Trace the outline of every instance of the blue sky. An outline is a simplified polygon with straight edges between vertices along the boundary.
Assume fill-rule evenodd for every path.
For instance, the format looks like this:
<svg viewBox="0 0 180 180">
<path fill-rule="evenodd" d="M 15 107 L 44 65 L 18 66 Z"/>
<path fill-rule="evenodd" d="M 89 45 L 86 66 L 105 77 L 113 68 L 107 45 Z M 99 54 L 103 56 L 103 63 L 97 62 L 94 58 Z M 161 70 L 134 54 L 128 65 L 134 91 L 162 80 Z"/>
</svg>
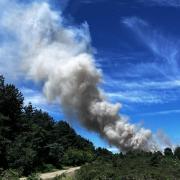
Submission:
<svg viewBox="0 0 180 180">
<path fill-rule="evenodd" d="M 179 23 L 180 13 L 180 1 L 176 0 L 54 0 L 50 3 L 54 9 L 63 11 L 63 15 L 68 22 L 77 26 L 85 22 L 89 25 L 90 32 L 93 46 L 95 50 L 96 63 L 97 67 L 102 69 L 104 80 L 101 86 L 103 90 L 107 92 L 108 99 L 113 102 L 120 102 L 123 104 L 122 113 L 128 115 L 132 123 L 140 123 L 146 128 L 150 129 L 155 133 L 159 130 L 163 130 L 175 145 L 180 143 L 180 86 L 180 48 L 180 27 Z M 8 81 L 15 83 L 21 89 L 25 96 L 25 103 L 31 101 L 36 107 L 41 108 L 47 111 L 57 120 L 66 118 L 60 109 L 58 105 L 48 103 L 41 93 L 41 86 L 28 81 L 23 81 L 19 82 L 8 77 Z M 76 122 L 72 122 L 73 126 L 79 134 L 89 139 L 97 146 L 112 148 L 95 133 L 88 132 Z"/>
</svg>

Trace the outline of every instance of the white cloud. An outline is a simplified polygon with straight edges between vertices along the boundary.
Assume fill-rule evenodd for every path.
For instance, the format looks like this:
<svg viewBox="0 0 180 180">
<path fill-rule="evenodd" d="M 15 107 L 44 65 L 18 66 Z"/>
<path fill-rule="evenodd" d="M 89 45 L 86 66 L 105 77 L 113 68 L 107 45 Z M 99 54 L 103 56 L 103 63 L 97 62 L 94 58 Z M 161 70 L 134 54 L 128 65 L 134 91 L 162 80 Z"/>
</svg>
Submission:
<svg viewBox="0 0 180 180">
<path fill-rule="evenodd" d="M 135 65 L 129 66 L 130 67 L 125 69 L 128 73 L 124 75 L 132 75 L 133 78 L 135 78 L 134 74 L 138 76 L 135 82 L 131 81 L 115 81 L 115 84 L 119 85 L 123 91 L 120 98 L 128 101 L 128 96 L 132 102 L 142 102 L 153 103 L 169 102 L 173 101 L 178 100 L 179 96 L 180 82 L 179 59 L 180 55 L 179 46 L 180 45 L 179 40 L 172 37 L 163 35 L 160 31 L 156 30 L 145 21 L 139 18 L 135 17 L 131 17 L 129 18 L 124 18 L 123 22 L 134 34 L 138 40 L 142 42 L 148 48 L 152 54 L 153 60 L 149 62 L 145 60 L 142 62 Z M 124 90 L 131 92 L 131 93 L 124 92 Z"/>
<path fill-rule="evenodd" d="M 23 94 L 25 97 L 25 104 L 28 104 L 30 101 L 34 106 L 39 107 L 45 105 L 49 104 L 48 103 L 43 94 L 42 93 L 32 89 L 25 88 L 21 88 L 21 90 Z"/>
<path fill-rule="evenodd" d="M 164 115 L 171 114 L 180 114 L 180 109 L 171 109 L 173 110 L 169 110 L 159 111 L 153 112 L 138 114 L 142 116 L 146 115 L 147 117 L 147 115 L 150 116 Z"/>
<path fill-rule="evenodd" d="M 133 31 L 138 39 L 144 43 L 151 51 L 156 57 L 155 59 L 154 57 L 154 63 L 156 63 L 158 68 L 162 73 L 162 75 L 167 76 L 165 77 L 172 78 L 169 76 L 180 76 L 178 64 L 179 54 L 179 46 L 180 44 L 178 40 L 173 38 L 169 38 L 164 35 L 152 27 L 145 21 L 139 18 L 135 17 L 132 17 L 128 18 L 124 18 L 123 23 Z M 165 73 L 162 71 L 167 71 Z"/>
<path fill-rule="evenodd" d="M 158 104 L 171 102 L 179 100 L 180 92 L 180 80 L 178 79 L 170 80 L 166 80 L 156 81 L 152 79 L 143 79 L 143 77 L 140 79 L 133 80 L 131 81 L 124 79 L 123 80 L 119 78 L 114 79 L 110 78 L 112 77 L 106 76 L 106 79 L 104 83 L 105 86 L 108 90 L 108 97 L 114 102 L 115 102 L 119 101 L 127 104 L 128 103 L 152 104 Z"/>
<path fill-rule="evenodd" d="M 165 103 L 166 102 L 166 98 L 161 96 L 161 97 L 155 93 L 152 93 L 140 90 L 139 91 L 135 90 L 125 90 L 127 91 L 122 91 L 110 93 L 108 93 L 108 95 L 111 100 L 124 102 L 129 103 L 137 103 L 146 104 L 150 104 Z"/>
<path fill-rule="evenodd" d="M 32 89 L 32 88 L 23 87 L 21 88 L 20 89 L 23 94 L 25 98 L 24 100 L 24 104 L 27 105 L 30 103 L 32 103 L 32 105 L 36 108 L 41 109 L 46 112 L 49 112 L 50 114 L 57 115 L 62 114 L 62 111 L 59 106 L 57 102 L 51 103 L 53 102 L 49 103 L 42 92 Z"/>
<path fill-rule="evenodd" d="M 108 80 L 104 82 L 105 85 L 113 87 L 119 87 L 119 89 L 121 89 L 126 90 L 124 89 L 131 90 L 135 90 L 133 89 L 140 90 L 166 90 L 180 88 L 180 79 L 169 80 L 165 81 L 161 81 L 143 80 L 144 79 L 134 82 L 136 81 L 129 82 L 131 81 L 119 80 L 114 80 L 110 78 L 108 78 Z"/>
<path fill-rule="evenodd" d="M 81 3 L 87 4 L 98 3 L 107 2 L 109 0 L 80 0 Z"/>
</svg>

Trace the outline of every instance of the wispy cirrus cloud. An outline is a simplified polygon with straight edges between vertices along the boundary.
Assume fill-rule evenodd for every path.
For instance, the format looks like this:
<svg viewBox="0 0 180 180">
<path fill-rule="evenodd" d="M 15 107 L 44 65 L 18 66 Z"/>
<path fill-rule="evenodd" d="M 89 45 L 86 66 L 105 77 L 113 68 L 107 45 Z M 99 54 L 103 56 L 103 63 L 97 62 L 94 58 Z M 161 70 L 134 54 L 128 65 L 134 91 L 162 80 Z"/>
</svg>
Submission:
<svg viewBox="0 0 180 180">
<path fill-rule="evenodd" d="M 172 7 L 180 7 L 180 0 L 139 0 L 139 2 L 144 3 L 144 4 L 154 6 L 152 5 L 157 6 Z"/>
<path fill-rule="evenodd" d="M 109 91 L 108 96 L 111 100 L 115 102 L 118 101 L 123 102 L 123 104 L 135 103 L 138 104 L 162 104 L 176 101 L 179 99 L 180 95 L 180 80 L 175 80 L 177 79 L 166 81 L 159 81 L 147 79 L 136 79 L 131 81 L 124 79 L 125 80 L 119 79 L 113 79 L 109 77 L 106 77 L 106 82 L 105 80 L 104 85 L 106 86 L 108 93 Z"/>
<path fill-rule="evenodd" d="M 165 76 L 170 79 L 175 76 L 180 77 L 178 60 L 180 55 L 179 51 L 179 47 L 180 43 L 177 39 L 173 38 L 169 38 L 164 35 L 160 32 L 152 27 L 145 21 L 139 18 L 135 17 L 131 17 L 129 18 L 124 18 L 123 22 L 128 28 L 132 30 L 138 39 L 145 44 L 148 49 L 153 53 L 154 57 L 154 63 L 156 63 L 158 68 L 156 69 L 164 76 Z"/>
<path fill-rule="evenodd" d="M 144 80 L 137 82 L 132 81 L 134 82 L 132 82 L 120 80 L 115 80 L 109 79 L 109 81 L 105 82 L 108 85 L 109 82 L 111 84 L 108 86 L 119 87 L 123 89 L 127 89 L 132 90 L 136 89 L 143 90 L 141 89 L 148 90 L 163 90 L 174 89 L 178 89 L 176 88 L 180 89 L 180 81 L 179 79 L 175 79 L 171 81 L 170 80 L 168 81 L 156 81 Z"/>
<path fill-rule="evenodd" d="M 139 114 L 141 116 L 145 116 L 143 115 L 150 116 L 164 115 L 171 114 L 180 114 L 180 109 L 173 109 L 171 110 L 165 110 L 161 111 L 151 112 Z"/>
<path fill-rule="evenodd" d="M 117 59 L 112 59 L 111 65 L 112 64 L 117 62 L 117 66 L 121 69 L 121 74 L 113 70 L 113 78 L 108 76 L 106 78 L 105 85 L 109 91 L 109 97 L 115 101 L 118 100 L 127 103 L 156 104 L 161 103 L 166 103 L 179 100 L 180 94 L 180 85 L 179 58 L 179 48 L 180 42 L 176 39 L 165 35 L 160 31 L 159 31 L 154 28 L 147 22 L 139 18 L 135 17 L 131 17 L 129 18 L 124 18 L 123 21 L 124 25 L 130 29 L 134 34 L 135 39 L 143 44 L 149 52 L 148 56 L 151 56 L 149 60 L 147 60 L 146 56 L 142 57 L 134 55 L 134 60 L 129 59 L 129 55 L 127 54 L 128 59 L 122 67 L 118 60 L 119 59 L 123 59 L 119 55 Z M 143 60 L 138 59 L 140 58 Z"/>
<path fill-rule="evenodd" d="M 166 7 L 180 7 L 180 0 L 135 0 L 131 2 L 133 5 L 142 4 L 149 6 L 159 6 L 163 7 L 161 6 Z M 80 2 L 86 4 L 90 4 L 99 3 L 108 2 L 108 0 L 80 0 Z M 111 3 L 116 3 L 120 5 L 128 4 L 128 1 L 126 0 L 121 0 L 120 2 L 118 1 L 114 1 Z"/>
<path fill-rule="evenodd" d="M 170 38 L 166 37 L 161 33 L 154 29 L 145 21 L 139 18 L 135 17 L 131 17 L 129 18 L 125 18 L 123 21 L 124 24 L 131 29 L 140 40 L 141 41 L 146 45 L 156 57 L 154 58 L 154 62 L 155 62 L 160 65 L 158 69 L 166 76 L 168 73 L 168 76 L 173 75 L 179 76 L 179 67 L 178 63 L 179 53 L 179 45 L 180 45 L 179 41 L 173 38 Z M 170 71 L 167 73 L 163 73 L 162 68 L 166 71 Z"/>
<path fill-rule="evenodd" d="M 80 0 L 81 3 L 87 4 L 98 3 L 107 2 L 109 0 Z"/>
<path fill-rule="evenodd" d="M 159 91 L 161 92 L 150 90 L 135 90 L 137 89 L 131 90 L 128 89 L 124 90 L 116 91 L 108 93 L 108 97 L 113 101 L 120 101 L 124 103 L 149 104 L 164 104 L 170 102 L 175 101 L 179 98 L 179 94 L 177 94 L 173 92 L 172 93 L 165 91 Z"/>
</svg>

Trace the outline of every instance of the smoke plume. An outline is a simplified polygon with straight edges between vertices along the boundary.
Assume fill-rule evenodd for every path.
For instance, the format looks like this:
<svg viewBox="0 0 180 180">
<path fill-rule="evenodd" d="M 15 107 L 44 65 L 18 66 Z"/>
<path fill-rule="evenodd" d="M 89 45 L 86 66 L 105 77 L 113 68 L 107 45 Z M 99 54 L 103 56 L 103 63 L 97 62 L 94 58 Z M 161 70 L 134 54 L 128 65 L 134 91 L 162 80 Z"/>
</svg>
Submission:
<svg viewBox="0 0 180 180">
<path fill-rule="evenodd" d="M 78 27 L 68 25 L 60 13 L 53 10 L 47 2 L 36 2 L 26 5 L 13 2 L 11 6 L 6 7 L 6 1 L 0 0 L 5 10 L 0 16 L 0 27 L 11 35 L 12 39 L 11 46 L 5 44 L 3 50 L 11 48 L 7 53 L 12 53 L 12 50 L 16 55 L 16 59 L 11 58 L 8 60 L 16 66 L 26 77 L 42 84 L 45 96 L 51 101 L 58 101 L 66 114 L 79 120 L 81 124 L 89 130 L 96 132 L 102 137 L 106 139 L 111 145 L 114 145 L 123 151 L 139 149 L 147 151 L 151 151 L 155 150 L 156 146 L 153 140 L 151 131 L 129 123 L 128 120 L 119 114 L 121 106 L 120 104 L 112 104 L 106 101 L 105 95 L 99 87 L 102 79 L 102 75 L 101 70 L 96 68 L 88 25 L 85 23 Z"/>
<path fill-rule="evenodd" d="M 160 143 L 164 145 L 165 147 L 162 148 L 166 148 L 167 147 L 174 148 L 174 146 L 169 138 L 162 130 L 158 130 L 157 133 L 156 138 L 157 136 L 157 138 L 160 142 Z"/>
</svg>

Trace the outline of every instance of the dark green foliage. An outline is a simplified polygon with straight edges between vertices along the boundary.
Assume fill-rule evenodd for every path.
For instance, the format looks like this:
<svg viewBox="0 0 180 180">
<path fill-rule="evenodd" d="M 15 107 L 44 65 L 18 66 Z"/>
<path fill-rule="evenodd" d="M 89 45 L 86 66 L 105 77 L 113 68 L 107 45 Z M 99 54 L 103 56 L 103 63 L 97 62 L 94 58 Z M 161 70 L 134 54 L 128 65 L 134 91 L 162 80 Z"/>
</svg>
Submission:
<svg viewBox="0 0 180 180">
<path fill-rule="evenodd" d="M 40 176 L 38 174 L 34 173 L 32 173 L 32 174 L 28 176 L 27 180 L 41 180 Z"/>
<path fill-rule="evenodd" d="M 9 84 L 4 84 L 4 79 L 1 75 L 0 78 L 0 111 L 4 116 L 8 116 L 11 120 L 12 118 L 12 122 L 17 120 L 17 116 L 18 118 L 21 114 L 23 104 L 23 100 L 24 100 L 22 95 L 20 91 L 13 85 Z"/>
<path fill-rule="evenodd" d="M 158 151 L 153 154 L 152 155 L 150 159 L 150 165 L 157 167 L 160 163 L 160 161 L 161 161 L 163 156 L 161 152 L 159 151 Z"/>
<path fill-rule="evenodd" d="M 46 113 L 33 107 L 31 103 L 27 106 L 23 106 L 23 97 L 20 91 L 13 85 L 5 84 L 4 79 L 1 75 L 0 77 L 0 168 L 5 170 L 10 168 L 14 169 L 19 172 L 19 175 L 28 175 L 34 172 L 38 171 L 51 170 L 57 168 L 61 168 L 63 164 L 64 157 L 70 160 L 69 153 L 69 149 L 73 149 L 74 151 L 70 156 L 72 155 L 76 157 L 76 162 L 71 161 L 65 163 L 69 165 L 80 164 L 92 161 L 93 159 L 92 155 L 95 151 L 92 143 L 78 135 L 75 132 L 67 123 L 62 121 L 56 122 Z"/>
<path fill-rule="evenodd" d="M 112 152 L 107 150 L 108 149 L 102 148 L 97 148 L 96 151 L 96 155 L 99 157 L 108 158 L 112 156 Z"/>
<path fill-rule="evenodd" d="M 164 154 L 165 156 L 169 156 L 172 157 L 173 156 L 173 152 L 172 152 L 171 148 L 165 148 L 164 150 Z"/>
<path fill-rule="evenodd" d="M 176 147 L 175 151 L 174 152 L 174 156 L 178 158 L 180 161 L 180 147 Z"/>
<path fill-rule="evenodd" d="M 4 83 L 4 79 L 1 75 L 0 77 L 0 167 L 3 167 L 8 168 L 8 163 L 6 158 L 7 156 L 7 149 L 8 147 L 14 139 L 17 133 L 18 135 L 19 131 L 19 123 L 18 118 L 20 118 L 22 111 L 23 101 L 23 97 L 21 93 L 20 93 L 18 89 L 16 89 L 14 85 L 9 85 Z"/>
<path fill-rule="evenodd" d="M 7 169 L 9 170 L 6 170 L 1 173 L 0 180 L 19 180 L 18 176 L 20 175 L 15 171 L 11 169 Z"/>
<path fill-rule="evenodd" d="M 40 167 L 42 168 L 38 171 L 44 173 L 56 171 L 57 169 L 54 165 L 50 164 L 44 164 Z"/>
<path fill-rule="evenodd" d="M 90 151 L 86 151 L 75 149 L 68 149 L 68 152 L 67 150 L 63 157 L 63 163 L 66 165 L 81 165 L 87 162 L 92 162 L 95 158 L 94 154 L 92 154 L 94 153 Z"/>
<path fill-rule="evenodd" d="M 9 136 L 10 129 L 9 124 L 8 126 L 10 120 L 8 119 L 10 118 L 6 117 L 0 113 L 0 167 L 2 167 L 7 168 L 8 166 L 6 158 L 7 154 L 7 148 L 11 142 L 11 140 Z"/>
</svg>

